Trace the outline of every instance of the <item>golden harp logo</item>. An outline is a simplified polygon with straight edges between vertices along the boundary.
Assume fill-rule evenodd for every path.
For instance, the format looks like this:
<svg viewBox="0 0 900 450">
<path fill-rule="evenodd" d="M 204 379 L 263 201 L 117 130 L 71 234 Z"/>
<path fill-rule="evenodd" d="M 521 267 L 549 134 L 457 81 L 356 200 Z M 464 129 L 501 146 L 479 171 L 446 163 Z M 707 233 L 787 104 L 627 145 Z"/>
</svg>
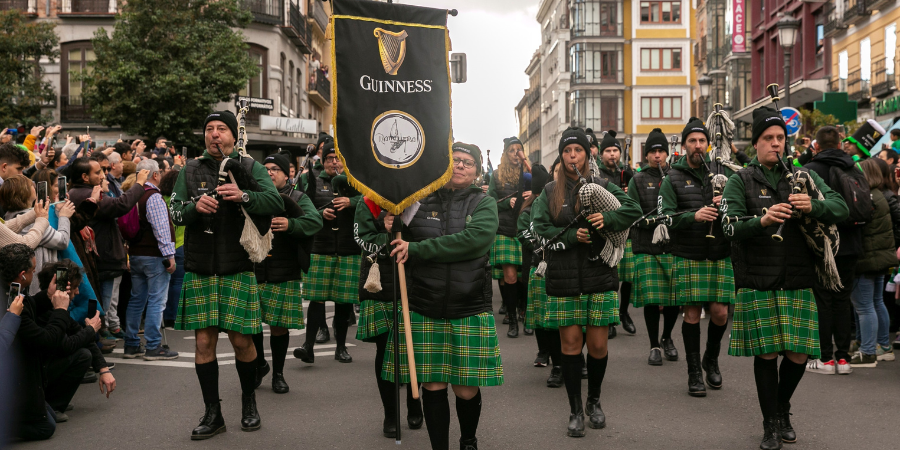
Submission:
<svg viewBox="0 0 900 450">
<path fill-rule="evenodd" d="M 422 126 L 414 117 L 404 111 L 392 110 L 379 115 L 372 124 L 371 141 L 374 155 L 379 163 L 388 168 L 401 169 L 413 165 L 421 155 L 425 144 L 425 139 Z"/>
<path fill-rule="evenodd" d="M 761 189 L 761 193 L 764 197 L 766 195 L 767 191 L 766 189 Z"/>
<path fill-rule="evenodd" d="M 407 48 L 405 40 L 408 36 L 407 31 L 395 32 L 391 32 L 381 28 L 374 29 L 374 35 L 378 40 L 379 51 L 385 72 L 390 75 L 397 75 L 398 72 L 405 59 Z"/>
</svg>

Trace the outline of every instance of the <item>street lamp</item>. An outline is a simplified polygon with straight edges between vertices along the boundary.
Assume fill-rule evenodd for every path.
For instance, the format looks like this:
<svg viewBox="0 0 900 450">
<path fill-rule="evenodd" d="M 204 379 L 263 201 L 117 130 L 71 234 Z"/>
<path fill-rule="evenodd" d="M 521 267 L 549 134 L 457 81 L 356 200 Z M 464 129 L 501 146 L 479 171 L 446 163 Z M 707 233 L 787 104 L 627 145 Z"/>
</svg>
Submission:
<svg viewBox="0 0 900 450">
<path fill-rule="evenodd" d="M 777 27 L 780 44 L 784 51 L 784 65 L 785 87 L 785 94 L 786 106 L 791 106 L 790 93 L 790 77 L 792 58 L 792 49 L 796 42 L 800 26 L 800 20 L 795 19 L 791 16 L 786 14 L 777 23 Z"/>
<path fill-rule="evenodd" d="M 703 115 L 706 116 L 708 112 L 707 109 L 707 102 L 709 98 L 710 94 L 711 86 L 713 84 L 713 80 L 709 77 L 706 74 L 697 79 L 697 82 L 700 88 L 700 96 L 704 98 L 703 104 L 704 108 L 703 111 Z"/>
</svg>

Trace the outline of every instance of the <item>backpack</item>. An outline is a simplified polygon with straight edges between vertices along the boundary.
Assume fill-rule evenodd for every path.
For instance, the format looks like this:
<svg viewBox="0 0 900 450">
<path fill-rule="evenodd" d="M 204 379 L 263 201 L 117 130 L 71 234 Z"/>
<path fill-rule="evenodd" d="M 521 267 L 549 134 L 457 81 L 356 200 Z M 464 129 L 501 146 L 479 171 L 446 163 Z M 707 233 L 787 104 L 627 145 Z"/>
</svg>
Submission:
<svg viewBox="0 0 900 450">
<path fill-rule="evenodd" d="M 874 205 L 871 196 L 871 191 L 863 173 L 855 167 L 844 169 L 833 165 L 829 170 L 830 182 L 830 187 L 841 195 L 847 204 L 849 211 L 849 216 L 847 220 L 839 224 L 843 226 L 859 226 L 863 225 L 872 219 L 874 214 Z"/>
<path fill-rule="evenodd" d="M 122 236 L 126 241 L 132 241 L 136 240 L 140 234 L 140 217 L 138 209 L 138 205 L 136 205 L 124 215 L 118 218 L 117 219 L 117 223 Z"/>
</svg>

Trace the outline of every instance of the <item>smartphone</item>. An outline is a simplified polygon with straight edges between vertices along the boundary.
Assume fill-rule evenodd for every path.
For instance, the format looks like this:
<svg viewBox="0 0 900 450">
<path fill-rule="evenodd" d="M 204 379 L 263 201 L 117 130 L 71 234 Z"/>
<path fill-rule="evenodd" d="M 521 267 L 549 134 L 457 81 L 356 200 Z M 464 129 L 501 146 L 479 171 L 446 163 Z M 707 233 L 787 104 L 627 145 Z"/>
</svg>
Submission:
<svg viewBox="0 0 900 450">
<path fill-rule="evenodd" d="M 58 176 L 58 201 L 65 201 L 67 197 L 67 176 Z"/>
<path fill-rule="evenodd" d="M 11 283 L 8 295 L 8 301 L 7 310 L 13 301 L 20 295 L 21 287 L 20 283 Z"/>
<path fill-rule="evenodd" d="M 48 202 L 48 184 L 45 180 L 37 183 L 37 197 L 38 201 L 41 201 L 45 203 L 45 206 Z"/>
<path fill-rule="evenodd" d="M 90 299 L 88 305 L 87 319 L 91 319 L 96 315 L 97 311 L 97 300 L 93 299 Z"/>
<path fill-rule="evenodd" d="M 68 290 L 68 272 L 66 268 L 58 268 L 56 271 L 56 282 L 58 290 Z"/>
</svg>

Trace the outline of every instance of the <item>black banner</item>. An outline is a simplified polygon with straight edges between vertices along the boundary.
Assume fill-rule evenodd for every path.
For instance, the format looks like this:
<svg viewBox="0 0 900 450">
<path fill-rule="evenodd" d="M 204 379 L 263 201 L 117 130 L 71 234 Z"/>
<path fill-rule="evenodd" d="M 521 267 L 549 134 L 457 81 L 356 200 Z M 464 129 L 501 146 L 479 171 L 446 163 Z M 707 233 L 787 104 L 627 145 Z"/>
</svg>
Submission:
<svg viewBox="0 0 900 450">
<path fill-rule="evenodd" d="M 451 158 L 452 139 L 450 81 L 448 54 L 450 50 L 446 10 L 359 0 L 333 1 L 334 13 L 331 19 L 333 82 L 332 91 L 336 149 L 352 185 L 380 206 L 395 214 L 443 186 L 452 175 Z"/>
</svg>

